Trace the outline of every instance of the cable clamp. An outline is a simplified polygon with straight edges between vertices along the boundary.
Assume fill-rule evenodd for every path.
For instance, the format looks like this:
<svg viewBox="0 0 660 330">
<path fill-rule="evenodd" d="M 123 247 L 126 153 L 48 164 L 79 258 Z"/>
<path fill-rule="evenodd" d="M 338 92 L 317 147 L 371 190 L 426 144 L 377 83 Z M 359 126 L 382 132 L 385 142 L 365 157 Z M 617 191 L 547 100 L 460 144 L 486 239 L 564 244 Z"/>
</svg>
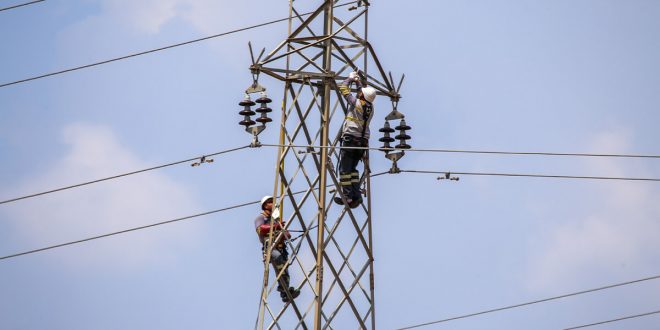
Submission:
<svg viewBox="0 0 660 330">
<path fill-rule="evenodd" d="M 206 157 L 207 156 L 202 156 L 198 162 L 195 162 L 190 165 L 193 167 L 199 166 L 205 163 L 210 163 L 214 162 L 214 160 L 209 158 L 208 160 Z"/>
<path fill-rule="evenodd" d="M 451 176 L 451 172 L 446 172 L 444 176 L 441 176 L 437 177 L 437 180 L 444 180 L 459 181 L 460 179 L 460 178 L 455 176 L 453 177 Z"/>
</svg>

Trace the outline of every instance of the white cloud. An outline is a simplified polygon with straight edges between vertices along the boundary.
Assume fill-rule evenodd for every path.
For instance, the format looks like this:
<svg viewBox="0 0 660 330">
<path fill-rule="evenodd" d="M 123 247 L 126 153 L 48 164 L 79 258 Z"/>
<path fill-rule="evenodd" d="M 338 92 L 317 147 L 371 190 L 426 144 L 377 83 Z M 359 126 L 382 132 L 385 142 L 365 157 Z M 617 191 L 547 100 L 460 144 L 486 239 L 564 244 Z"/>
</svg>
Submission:
<svg viewBox="0 0 660 330">
<path fill-rule="evenodd" d="M 595 183 L 591 198 L 594 202 L 584 204 L 585 209 L 594 210 L 582 218 L 575 218 L 551 228 L 545 237 L 536 244 L 537 248 L 531 255 L 531 267 L 529 285 L 534 290 L 551 291 L 591 282 L 595 274 L 620 274 L 619 278 L 636 274 L 641 277 L 657 270 L 657 265 L 660 260 L 660 241 L 657 236 L 660 231 L 660 203 L 660 194 L 655 187 L 643 182 L 609 182 L 605 183 Z M 596 173 L 614 176 L 644 176 L 650 174 L 641 166 L 625 165 L 631 160 L 592 159 L 587 162 L 587 173 Z M 624 152 L 628 149 L 631 133 L 619 131 L 600 134 L 594 138 L 593 149 L 603 152 Z"/>
<path fill-rule="evenodd" d="M 287 16 L 286 3 L 267 1 L 238 2 L 225 0 L 149 0 L 139 1 L 117 0 L 93 0 L 100 4 L 100 10 L 79 19 L 69 26 L 59 31 L 58 40 L 60 54 L 64 64 L 69 65 L 99 60 L 195 38 L 220 33 Z M 257 51 L 262 47 L 269 49 L 283 39 L 287 26 L 283 23 L 278 25 L 245 33 L 230 35 L 223 38 L 221 42 L 203 43 L 218 54 L 224 63 L 240 63 L 242 67 L 247 67 L 249 60 L 247 41 L 252 40 Z M 166 30 L 167 26 L 177 30 Z"/>
<path fill-rule="evenodd" d="M 160 172 L 152 171 L 22 201 L 5 211 L 14 227 L 22 245 L 38 247 L 74 240 L 184 216 L 201 209 L 183 185 L 175 182 Z M 22 184 L 19 191 L 32 192 L 112 175 L 150 166 L 133 155 L 130 150 L 120 144 L 110 128 L 86 124 L 74 124 L 64 130 L 64 140 L 70 147 L 68 153 L 53 165 L 48 172 L 32 177 Z M 64 248 L 58 251 L 44 252 L 59 264 L 82 267 L 111 267 L 116 270 L 119 266 L 130 269 L 145 264 L 167 260 L 176 255 L 177 249 L 194 242 L 201 223 L 183 225 L 173 224 L 174 230 L 162 227 L 115 236 Z"/>
<path fill-rule="evenodd" d="M 138 1 L 116 0 L 107 0 L 102 3 L 104 10 L 104 14 L 114 18 L 121 23 L 128 24 L 139 31 L 146 33 L 153 34 L 159 32 L 160 28 L 170 20 L 178 16 L 179 6 L 190 1 L 172 0 L 144 0 Z"/>
<path fill-rule="evenodd" d="M 138 1 L 121 0 L 101 0 L 103 10 L 99 18 L 129 26 L 140 33 L 153 34 L 158 33 L 164 25 L 174 19 L 181 19 L 190 24 L 200 31 L 206 33 L 217 33 L 222 27 L 227 28 L 228 24 L 240 27 L 251 22 L 260 22 L 264 18 L 272 19 L 272 13 L 264 8 L 268 8 L 268 2 L 256 1 L 248 3 L 244 2 L 237 5 L 236 1 L 220 0 L 145 0 Z M 283 8 L 287 3 L 281 3 L 277 5 Z M 287 13 L 283 9 L 281 13 Z"/>
</svg>

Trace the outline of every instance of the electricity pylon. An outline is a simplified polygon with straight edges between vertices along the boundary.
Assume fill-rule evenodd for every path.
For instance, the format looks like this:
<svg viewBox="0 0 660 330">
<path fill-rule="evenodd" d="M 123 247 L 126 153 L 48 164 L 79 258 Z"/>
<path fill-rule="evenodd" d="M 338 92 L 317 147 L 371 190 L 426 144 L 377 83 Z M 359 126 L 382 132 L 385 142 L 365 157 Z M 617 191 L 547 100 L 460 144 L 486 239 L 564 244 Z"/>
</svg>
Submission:
<svg viewBox="0 0 660 330">
<path fill-rule="evenodd" d="M 325 0 L 310 14 L 301 14 L 308 3 L 290 0 L 288 37 L 264 57 L 264 51 L 252 60 L 251 71 L 255 82 L 246 92 L 252 93 L 264 90 L 258 83 L 259 74 L 265 74 L 283 82 L 284 86 L 276 176 L 274 206 L 279 209 L 287 229 L 301 233 L 297 239 L 287 240 L 289 252 L 289 271 L 292 285 L 301 290 L 301 296 L 289 303 L 281 302 L 276 290 L 277 280 L 269 282 L 269 253 L 266 253 L 263 288 L 256 329 L 346 329 L 350 328 L 375 329 L 373 246 L 372 233 L 370 174 L 367 150 L 360 184 L 366 196 L 363 203 L 355 209 L 333 204 L 333 197 L 342 195 L 336 168 L 339 155 L 340 126 L 348 107 L 338 89 L 338 83 L 346 78 L 349 72 L 361 70 L 364 80 L 378 91 L 379 98 L 390 98 L 393 108 L 386 112 L 375 107 L 375 114 L 390 113 L 385 119 L 399 119 L 404 117 L 396 109 L 401 81 L 396 89 L 391 74 L 386 74 L 367 38 L 368 12 L 370 3 L 366 1 L 353 2 L 351 9 L 332 0 Z M 400 149 L 387 152 L 391 160 L 396 161 L 404 154 Z M 256 136 L 263 128 L 259 126 L 246 129 L 251 133 Z M 368 69 L 375 66 L 376 75 L 370 75 Z M 275 274 L 274 278 L 279 279 L 282 274 Z M 293 146 L 317 146 L 303 148 Z M 272 236 L 270 242 L 278 240 Z"/>
</svg>

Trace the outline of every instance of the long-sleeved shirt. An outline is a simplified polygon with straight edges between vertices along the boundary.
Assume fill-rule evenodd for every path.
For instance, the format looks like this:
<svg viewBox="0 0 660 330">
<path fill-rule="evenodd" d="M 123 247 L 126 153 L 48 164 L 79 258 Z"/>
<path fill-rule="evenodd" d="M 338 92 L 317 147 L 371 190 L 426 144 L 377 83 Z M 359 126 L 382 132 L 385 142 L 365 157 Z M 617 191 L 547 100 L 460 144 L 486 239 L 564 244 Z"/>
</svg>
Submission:
<svg viewBox="0 0 660 330">
<path fill-rule="evenodd" d="M 270 217 L 267 217 L 262 213 L 258 215 L 254 221 L 255 229 L 261 243 L 264 243 L 264 236 L 260 234 L 260 227 L 265 224 L 269 224 L 270 222 Z"/>
<path fill-rule="evenodd" d="M 269 235 L 261 230 L 268 232 L 270 229 L 270 224 L 271 218 L 266 216 L 261 212 L 256 218 L 254 222 L 256 232 L 258 236 L 261 243 L 264 243 L 265 237 Z M 274 222 L 273 231 L 274 236 L 278 236 L 280 231 L 282 230 L 282 224 L 278 222 Z M 285 238 L 289 238 L 291 236 L 287 230 L 278 242 L 282 243 Z"/>
<path fill-rule="evenodd" d="M 356 137 L 362 137 L 368 140 L 370 133 L 369 128 L 369 124 L 373 116 L 373 106 L 365 101 L 362 101 L 356 98 L 351 92 L 348 86 L 351 80 L 346 78 L 339 86 L 339 89 L 341 93 L 348 102 L 348 109 L 342 129 L 342 134 L 347 134 Z M 358 86 L 360 87 L 360 83 L 358 82 Z"/>
</svg>

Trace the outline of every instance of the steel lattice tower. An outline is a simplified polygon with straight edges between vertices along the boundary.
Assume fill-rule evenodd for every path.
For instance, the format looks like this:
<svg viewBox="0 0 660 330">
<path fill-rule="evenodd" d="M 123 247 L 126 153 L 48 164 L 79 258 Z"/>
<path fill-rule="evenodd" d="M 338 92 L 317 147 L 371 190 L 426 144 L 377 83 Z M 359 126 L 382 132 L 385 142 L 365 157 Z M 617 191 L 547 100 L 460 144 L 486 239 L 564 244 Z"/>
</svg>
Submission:
<svg viewBox="0 0 660 330">
<path fill-rule="evenodd" d="M 366 196 L 362 205 L 354 209 L 334 204 L 332 198 L 340 195 L 339 176 L 336 169 L 339 153 L 340 128 L 348 107 L 338 88 L 338 84 L 352 71 L 360 67 L 369 85 L 377 89 L 381 98 L 388 97 L 395 109 L 375 109 L 375 116 L 382 118 L 389 112 L 389 119 L 403 117 L 396 110 L 399 95 L 390 75 L 386 75 L 367 39 L 369 1 L 353 1 L 351 9 L 332 0 L 323 1 L 311 14 L 302 15 L 298 3 L 289 0 L 289 36 L 262 59 L 263 51 L 250 67 L 255 83 L 248 92 L 256 92 L 262 88 L 257 82 L 259 75 L 263 73 L 285 83 L 276 171 L 274 203 L 281 213 L 287 229 L 301 231 L 299 239 L 288 242 L 291 285 L 301 290 L 302 294 L 291 303 L 282 303 L 275 291 L 277 280 L 269 281 L 270 266 L 265 261 L 263 288 L 256 329 L 321 329 L 346 328 L 375 329 L 374 281 L 370 178 L 368 151 L 365 157 L 361 180 Z M 369 66 L 375 67 L 377 75 L 369 75 Z M 320 146 L 316 148 L 298 148 L 293 145 Z"/>
</svg>

